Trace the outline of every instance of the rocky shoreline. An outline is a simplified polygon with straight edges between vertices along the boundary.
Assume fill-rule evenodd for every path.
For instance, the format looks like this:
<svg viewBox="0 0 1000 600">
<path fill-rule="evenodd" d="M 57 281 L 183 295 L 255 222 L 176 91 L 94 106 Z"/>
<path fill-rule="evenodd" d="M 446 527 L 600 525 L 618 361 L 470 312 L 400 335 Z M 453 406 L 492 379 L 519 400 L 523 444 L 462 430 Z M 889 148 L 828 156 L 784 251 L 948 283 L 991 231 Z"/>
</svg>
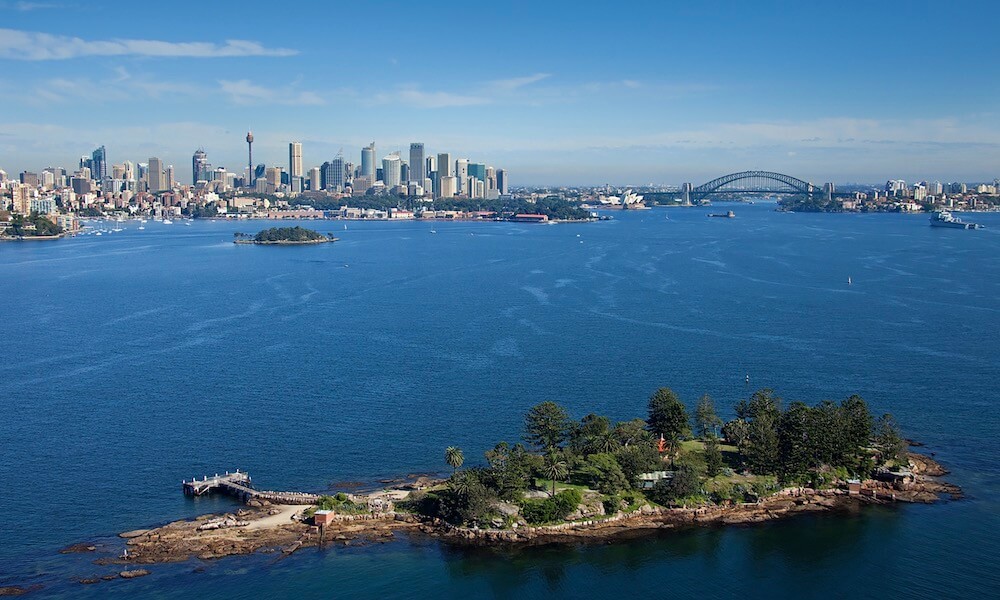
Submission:
<svg viewBox="0 0 1000 600">
<path fill-rule="evenodd" d="M 125 545 L 120 555 L 98 557 L 93 564 L 108 568 L 108 573 L 79 579 L 81 583 L 94 584 L 107 580 L 139 577 L 150 574 L 144 566 L 263 553 L 288 555 L 304 548 L 323 546 L 353 546 L 391 541 L 399 533 L 428 536 L 450 543 L 480 545 L 522 545 L 613 540 L 682 527 L 752 525 L 801 514 L 858 510 L 870 504 L 933 503 L 943 498 L 961 499 L 962 489 L 939 479 L 949 472 L 927 455 L 909 453 L 912 477 L 904 481 L 866 480 L 853 488 L 828 489 L 786 488 L 757 502 L 689 507 L 662 507 L 645 504 L 631 512 L 606 515 L 578 511 L 573 520 L 561 524 L 494 529 L 458 527 L 436 519 L 422 519 L 413 514 L 392 511 L 355 514 L 337 514 L 320 529 L 303 516 L 309 505 L 247 507 L 224 515 L 204 515 L 191 520 L 176 521 L 160 527 L 120 533 Z M 372 493 L 370 497 L 401 499 L 412 488 L 429 486 L 436 482 L 422 478 L 421 485 Z M 65 548 L 63 552 L 98 553 L 97 545 L 82 543 Z M 20 589 L 15 586 L 0 590 L 0 595 L 18 594 Z"/>
</svg>

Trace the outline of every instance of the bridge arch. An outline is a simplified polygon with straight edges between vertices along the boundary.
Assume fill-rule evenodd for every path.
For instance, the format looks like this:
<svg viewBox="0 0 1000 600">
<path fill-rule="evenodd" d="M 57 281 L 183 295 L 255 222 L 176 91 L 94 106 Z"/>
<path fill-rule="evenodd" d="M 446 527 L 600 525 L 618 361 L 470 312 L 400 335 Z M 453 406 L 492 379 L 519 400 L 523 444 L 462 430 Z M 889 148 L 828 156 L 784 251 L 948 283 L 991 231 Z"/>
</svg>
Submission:
<svg viewBox="0 0 1000 600">
<path fill-rule="evenodd" d="M 743 171 L 722 176 L 701 185 L 689 189 L 688 194 L 691 201 L 703 199 L 713 193 L 787 193 L 811 195 L 821 191 L 810 183 L 788 175 L 767 171 Z"/>
</svg>

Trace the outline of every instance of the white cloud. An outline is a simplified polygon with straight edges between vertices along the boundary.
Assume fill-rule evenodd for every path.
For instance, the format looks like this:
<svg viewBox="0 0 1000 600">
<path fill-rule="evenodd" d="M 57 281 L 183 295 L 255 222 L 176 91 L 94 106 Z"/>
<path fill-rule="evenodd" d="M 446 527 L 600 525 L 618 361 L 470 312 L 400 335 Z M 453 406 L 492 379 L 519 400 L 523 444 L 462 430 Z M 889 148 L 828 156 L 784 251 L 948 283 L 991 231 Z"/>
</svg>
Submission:
<svg viewBox="0 0 1000 600">
<path fill-rule="evenodd" d="M 266 48 L 257 42 L 244 40 L 228 40 L 223 44 L 208 42 L 169 42 L 156 40 L 126 39 L 100 40 L 85 40 L 81 38 L 0 28 L 0 59 L 41 61 L 46 60 L 61 60 L 93 56 L 129 56 L 207 58 L 255 56 L 289 56 L 297 54 L 295 50 L 280 48 Z"/>
<path fill-rule="evenodd" d="M 423 91 L 415 87 L 402 87 L 392 92 L 375 94 L 374 101 L 379 104 L 401 104 L 418 108 L 442 108 L 481 105 L 490 103 L 490 99 L 484 96 L 459 94 L 441 91 L 433 92 Z"/>
<path fill-rule="evenodd" d="M 529 76 L 496 80 L 488 82 L 488 87 L 501 91 L 512 91 L 520 88 L 543 80 L 552 76 L 547 73 L 538 73 L 533 75 Z"/>
<path fill-rule="evenodd" d="M 313 105 L 322 105 L 326 103 L 323 97 L 316 93 L 308 91 L 299 91 L 290 86 L 280 88 L 259 86 L 247 80 L 219 80 L 220 90 L 236 103 L 246 105 L 263 104 L 298 105 L 302 106 Z"/>
</svg>

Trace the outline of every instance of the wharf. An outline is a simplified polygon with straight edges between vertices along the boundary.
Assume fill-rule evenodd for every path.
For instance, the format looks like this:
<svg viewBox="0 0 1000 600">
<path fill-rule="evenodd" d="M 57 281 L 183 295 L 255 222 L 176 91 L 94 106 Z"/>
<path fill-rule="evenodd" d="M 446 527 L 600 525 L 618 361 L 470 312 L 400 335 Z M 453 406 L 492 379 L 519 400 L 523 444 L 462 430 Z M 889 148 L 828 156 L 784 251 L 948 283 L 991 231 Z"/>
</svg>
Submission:
<svg viewBox="0 0 1000 600">
<path fill-rule="evenodd" d="M 185 495 L 196 497 L 216 492 L 220 492 L 237 498 L 241 501 L 248 504 L 252 501 L 265 501 L 275 504 L 295 505 L 316 503 L 319 499 L 319 495 L 310 493 L 291 491 L 277 491 L 257 490 L 252 485 L 252 479 L 250 475 L 237 469 L 234 473 L 227 472 L 221 475 L 217 473 L 213 477 L 205 476 L 200 480 L 196 479 L 182 481 L 182 488 Z"/>
</svg>

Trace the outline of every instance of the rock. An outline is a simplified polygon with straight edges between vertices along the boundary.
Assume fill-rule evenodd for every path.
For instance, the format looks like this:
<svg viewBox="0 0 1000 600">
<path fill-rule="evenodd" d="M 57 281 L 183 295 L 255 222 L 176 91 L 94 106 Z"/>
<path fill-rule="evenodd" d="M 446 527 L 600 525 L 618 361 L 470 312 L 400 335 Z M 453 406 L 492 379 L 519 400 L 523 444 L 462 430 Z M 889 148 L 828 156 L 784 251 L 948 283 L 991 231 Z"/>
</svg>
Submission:
<svg viewBox="0 0 1000 600">
<path fill-rule="evenodd" d="M 80 543 L 69 546 L 59 551 L 61 554 L 80 553 L 92 552 L 96 551 L 96 546 L 89 544 L 84 543 Z"/>
<path fill-rule="evenodd" d="M 509 503 L 504 502 L 496 503 L 496 508 L 501 514 L 505 516 L 509 516 L 513 517 L 518 515 L 520 510 L 519 506 Z"/>
<path fill-rule="evenodd" d="M 97 578 L 84 578 L 77 581 L 81 584 L 83 584 L 88 585 L 100 583 L 101 579 Z"/>
<path fill-rule="evenodd" d="M 108 574 L 110 575 L 105 575 L 100 578 L 105 581 L 109 581 L 117 579 L 119 576 L 116 574 Z"/>
<path fill-rule="evenodd" d="M 129 579 L 141 577 L 149 575 L 150 571 L 143 569 L 133 569 L 120 572 L 119 576 L 124 579 Z"/>
<path fill-rule="evenodd" d="M 146 529 L 139 529 L 135 530 L 119 533 L 119 537 L 125 539 L 130 539 L 139 537 L 147 534 L 152 530 Z"/>
</svg>

